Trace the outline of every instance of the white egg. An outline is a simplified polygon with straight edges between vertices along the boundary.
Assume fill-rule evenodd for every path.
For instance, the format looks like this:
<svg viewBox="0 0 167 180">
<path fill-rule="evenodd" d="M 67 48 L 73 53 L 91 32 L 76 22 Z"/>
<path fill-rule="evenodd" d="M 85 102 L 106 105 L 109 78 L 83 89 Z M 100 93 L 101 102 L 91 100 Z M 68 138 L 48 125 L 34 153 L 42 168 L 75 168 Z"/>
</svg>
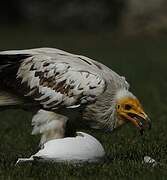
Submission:
<svg viewBox="0 0 167 180">
<path fill-rule="evenodd" d="M 19 158 L 16 164 L 23 162 L 30 162 L 35 160 L 44 161 L 68 162 L 76 162 L 74 163 L 81 162 L 95 162 L 101 159 L 105 154 L 104 148 L 98 140 L 92 136 L 86 133 L 82 132 L 77 132 L 77 136 L 75 137 L 70 137 L 59 139 L 57 139 L 51 140 L 45 143 L 43 149 L 40 149 L 37 153 L 33 155 L 29 158 Z"/>
<path fill-rule="evenodd" d="M 152 158 L 148 156 L 145 156 L 144 159 L 144 163 L 151 164 L 154 168 L 157 164 L 157 162 Z"/>
</svg>

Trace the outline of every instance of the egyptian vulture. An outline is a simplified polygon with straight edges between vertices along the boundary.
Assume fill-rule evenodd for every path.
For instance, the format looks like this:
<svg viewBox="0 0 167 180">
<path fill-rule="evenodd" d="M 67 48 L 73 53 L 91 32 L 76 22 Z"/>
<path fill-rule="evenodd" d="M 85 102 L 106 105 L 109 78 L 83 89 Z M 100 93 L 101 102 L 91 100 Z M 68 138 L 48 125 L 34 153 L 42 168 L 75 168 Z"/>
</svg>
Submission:
<svg viewBox="0 0 167 180">
<path fill-rule="evenodd" d="M 49 140 L 71 136 L 75 136 L 76 130 L 84 127 L 103 130 L 106 131 L 112 131 L 117 128 L 128 122 L 132 122 L 142 132 L 145 128 L 150 126 L 150 121 L 143 109 L 139 101 L 129 90 L 129 85 L 124 77 L 120 76 L 116 73 L 104 65 L 96 61 L 84 56 L 72 54 L 58 49 L 50 48 L 36 48 L 38 49 L 4 51 L 0 53 L 0 109 L 19 108 L 35 112 L 32 121 L 33 129 L 32 134 L 41 134 L 41 144 L 43 144 Z"/>
</svg>

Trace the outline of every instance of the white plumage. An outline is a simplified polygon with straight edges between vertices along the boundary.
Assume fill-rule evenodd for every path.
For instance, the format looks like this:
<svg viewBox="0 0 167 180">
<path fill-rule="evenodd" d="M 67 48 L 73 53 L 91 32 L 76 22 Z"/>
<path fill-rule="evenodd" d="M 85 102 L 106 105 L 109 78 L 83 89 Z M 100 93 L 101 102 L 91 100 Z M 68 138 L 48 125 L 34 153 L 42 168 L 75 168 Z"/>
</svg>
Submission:
<svg viewBox="0 0 167 180">
<path fill-rule="evenodd" d="M 105 87 L 105 80 L 96 72 L 94 68 L 89 69 L 85 69 L 86 62 L 82 61 L 78 67 L 78 57 L 72 56 L 67 59 L 66 55 L 52 54 L 50 56 L 46 55 L 40 56 L 42 55 L 36 55 L 33 57 L 28 58 L 23 62 L 21 64 L 17 73 L 17 78 L 22 79 L 21 84 L 25 83 L 29 86 L 30 90 L 26 96 L 32 96 L 37 90 L 40 95 L 40 97 L 34 99 L 42 104 L 44 108 L 51 109 L 55 110 L 59 106 L 65 106 L 69 108 L 74 105 L 79 105 L 94 101 L 98 95 L 99 95 L 104 91 Z M 51 56 L 55 55 L 54 58 Z"/>
<path fill-rule="evenodd" d="M 86 133 L 81 132 L 77 132 L 77 136 L 75 137 L 69 137 L 61 139 L 57 139 L 51 140 L 44 144 L 43 149 L 40 149 L 37 153 L 33 155 L 29 158 L 19 158 L 17 162 L 17 164 L 24 162 L 32 162 L 36 160 L 43 161 L 65 162 L 79 163 L 88 162 L 96 162 L 100 160 L 104 157 L 105 153 L 103 146 L 101 145 L 99 141 L 92 136 Z"/>
<path fill-rule="evenodd" d="M 76 130 L 84 126 L 85 127 L 110 131 L 124 124 L 125 122 L 130 121 L 142 130 L 144 126 L 140 121 L 142 119 L 147 121 L 148 119 L 141 105 L 137 99 L 129 90 L 129 86 L 124 77 L 120 76 L 116 73 L 104 65 L 98 62 L 84 56 L 72 54 L 64 51 L 52 48 L 39 48 L 37 49 L 9 51 L 0 52 L 0 107 L 7 108 L 24 108 L 22 109 L 33 111 L 35 114 L 32 121 L 33 129 L 32 134 L 41 134 L 41 145 L 50 140 L 67 136 L 75 136 Z"/>
</svg>

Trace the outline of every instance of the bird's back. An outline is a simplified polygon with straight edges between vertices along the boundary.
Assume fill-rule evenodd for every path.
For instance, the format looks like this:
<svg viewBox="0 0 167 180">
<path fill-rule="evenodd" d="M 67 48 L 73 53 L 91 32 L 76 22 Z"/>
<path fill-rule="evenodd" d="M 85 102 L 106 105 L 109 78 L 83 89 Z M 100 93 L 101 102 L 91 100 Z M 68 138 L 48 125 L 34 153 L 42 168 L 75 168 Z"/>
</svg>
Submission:
<svg viewBox="0 0 167 180">
<path fill-rule="evenodd" d="M 37 49 L 4 51 L 0 53 L 0 109 L 5 107 L 9 108 L 23 108 L 27 110 L 34 111 L 36 114 L 33 118 L 32 122 L 34 127 L 32 134 L 42 134 L 41 145 L 49 140 L 75 134 L 75 129 L 83 126 L 101 129 L 107 126 L 111 129 L 114 120 L 110 118 L 114 108 L 114 104 L 113 100 L 116 92 L 120 89 L 128 89 L 129 86 L 124 77 L 122 77 L 104 65 L 96 61 L 84 56 L 72 54 L 64 51 L 52 48 L 37 48 Z"/>
<path fill-rule="evenodd" d="M 36 49 L 24 50 L 8 51 L 0 52 L 0 79 L 1 89 L 17 96 L 23 98 L 27 100 L 34 100 L 34 96 L 41 96 L 39 90 L 35 91 L 34 88 L 38 88 L 42 84 L 43 87 L 40 91 L 47 91 L 54 96 L 59 95 L 57 93 L 64 94 L 56 99 L 58 102 L 60 98 L 64 99 L 57 103 L 67 106 L 75 105 L 81 103 L 93 102 L 97 97 L 104 92 L 107 87 L 111 85 L 113 89 L 115 88 L 119 88 L 119 86 L 127 86 L 125 79 L 121 77 L 106 66 L 87 57 L 73 54 L 60 50 L 52 48 L 40 48 Z M 54 88 L 57 94 L 50 90 Z M 35 93 L 31 92 L 32 88 Z M 74 82 L 74 86 L 70 85 Z M 82 93 L 84 96 L 85 98 L 82 97 Z M 57 86 L 54 85 L 57 83 Z"/>
</svg>

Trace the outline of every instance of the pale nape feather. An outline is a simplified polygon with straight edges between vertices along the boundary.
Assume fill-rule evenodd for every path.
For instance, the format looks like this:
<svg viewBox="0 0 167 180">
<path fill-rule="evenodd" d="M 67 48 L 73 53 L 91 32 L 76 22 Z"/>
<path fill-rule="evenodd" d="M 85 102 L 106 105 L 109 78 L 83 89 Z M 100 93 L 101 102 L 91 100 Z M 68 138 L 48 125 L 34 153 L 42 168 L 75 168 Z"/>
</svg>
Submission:
<svg viewBox="0 0 167 180">
<path fill-rule="evenodd" d="M 137 98 L 130 92 L 126 89 L 121 89 L 119 90 L 118 90 L 115 96 L 115 99 L 118 100 L 119 100 L 125 97 L 129 97 L 135 99 Z"/>
<path fill-rule="evenodd" d="M 100 129 L 107 128 L 111 130 L 115 128 L 115 97 L 118 91 L 128 91 L 129 86 L 124 77 L 120 76 L 116 73 L 104 65 L 87 57 L 73 54 L 60 50 L 52 48 L 39 48 L 37 49 L 9 51 L 0 52 L 0 58 L 4 60 L 0 62 L 0 75 L 3 75 L 3 79 L 0 78 L 0 82 L 7 83 L 8 88 L 14 89 L 13 93 L 19 90 L 18 97 L 31 99 L 35 103 L 39 104 L 41 109 L 42 108 L 46 110 L 40 110 L 33 118 L 32 124 L 34 126 L 32 134 L 42 134 L 41 144 L 51 139 L 64 137 L 66 120 L 71 121 L 71 117 L 66 111 L 67 109 L 72 108 L 77 112 L 80 110 L 79 107 L 83 108 L 82 117 L 82 121 L 88 123 L 90 127 Z M 16 73 L 10 77 L 17 77 L 11 80 L 14 84 L 10 88 L 10 78 L 6 79 L 11 70 Z M 60 111 L 64 113 L 59 114 Z"/>
</svg>

